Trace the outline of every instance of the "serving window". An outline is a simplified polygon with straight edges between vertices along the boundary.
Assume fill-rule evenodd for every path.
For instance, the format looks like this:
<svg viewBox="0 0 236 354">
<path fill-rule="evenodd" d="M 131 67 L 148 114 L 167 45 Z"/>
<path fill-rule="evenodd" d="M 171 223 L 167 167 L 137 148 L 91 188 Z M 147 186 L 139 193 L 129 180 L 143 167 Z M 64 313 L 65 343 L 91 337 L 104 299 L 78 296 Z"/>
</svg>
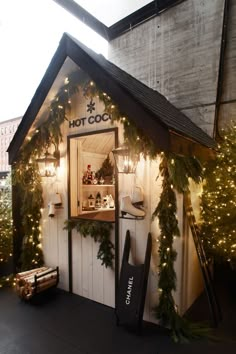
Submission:
<svg viewBox="0 0 236 354">
<path fill-rule="evenodd" d="M 68 137 L 69 155 L 69 212 L 70 218 L 80 218 L 114 222 L 116 206 L 117 194 L 115 162 L 113 157 L 112 150 L 117 147 L 117 128 L 100 132 L 84 134 L 76 136 Z"/>
</svg>

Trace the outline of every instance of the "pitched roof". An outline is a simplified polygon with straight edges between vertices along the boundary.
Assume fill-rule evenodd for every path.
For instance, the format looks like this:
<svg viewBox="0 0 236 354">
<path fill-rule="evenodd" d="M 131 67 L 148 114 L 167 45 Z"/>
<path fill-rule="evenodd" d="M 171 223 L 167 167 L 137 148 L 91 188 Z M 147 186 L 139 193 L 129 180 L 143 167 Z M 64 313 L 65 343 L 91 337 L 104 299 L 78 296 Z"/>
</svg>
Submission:
<svg viewBox="0 0 236 354">
<path fill-rule="evenodd" d="M 53 57 L 51 62 L 28 108 L 8 149 L 9 155 L 9 163 L 13 163 L 16 159 L 20 148 L 26 136 L 64 63 L 67 56 L 71 59 L 95 81 L 98 87 L 109 95 L 112 99 L 122 110 L 149 138 L 153 140 L 160 149 L 167 151 L 171 151 L 182 154 L 191 154 L 196 155 L 201 151 L 212 149 L 216 147 L 215 141 L 185 115 L 174 106 L 161 94 L 145 85 L 106 59 L 101 55 L 97 54 L 80 42 L 68 34 L 64 33 L 57 50 Z"/>
</svg>

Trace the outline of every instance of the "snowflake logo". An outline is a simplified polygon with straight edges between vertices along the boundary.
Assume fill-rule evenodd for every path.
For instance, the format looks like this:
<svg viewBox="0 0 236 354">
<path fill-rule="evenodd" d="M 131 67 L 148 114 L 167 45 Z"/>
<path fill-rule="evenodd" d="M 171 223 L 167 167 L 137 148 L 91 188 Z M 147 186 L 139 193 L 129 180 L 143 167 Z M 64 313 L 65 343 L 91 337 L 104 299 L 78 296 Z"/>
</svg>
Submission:
<svg viewBox="0 0 236 354">
<path fill-rule="evenodd" d="M 87 104 L 87 112 L 90 112 L 90 115 L 95 109 L 95 102 L 93 102 L 92 98 L 89 104 Z"/>
</svg>

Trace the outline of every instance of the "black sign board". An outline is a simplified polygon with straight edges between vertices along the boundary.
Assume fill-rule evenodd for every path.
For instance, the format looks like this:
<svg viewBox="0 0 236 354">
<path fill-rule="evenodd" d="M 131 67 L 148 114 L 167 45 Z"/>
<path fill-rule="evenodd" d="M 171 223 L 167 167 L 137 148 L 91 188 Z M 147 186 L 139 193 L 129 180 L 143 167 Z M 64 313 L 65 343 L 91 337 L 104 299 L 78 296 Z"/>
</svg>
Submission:
<svg viewBox="0 0 236 354">
<path fill-rule="evenodd" d="M 129 229 L 126 234 L 126 238 L 124 248 L 120 277 L 118 293 L 118 298 L 116 310 L 117 324 L 122 324 L 134 327 L 141 331 L 147 285 L 150 263 L 151 251 L 152 245 L 151 236 L 150 232 L 148 235 L 145 258 L 144 264 L 134 265 L 129 264 L 128 262 L 130 250 L 130 234 Z"/>
</svg>

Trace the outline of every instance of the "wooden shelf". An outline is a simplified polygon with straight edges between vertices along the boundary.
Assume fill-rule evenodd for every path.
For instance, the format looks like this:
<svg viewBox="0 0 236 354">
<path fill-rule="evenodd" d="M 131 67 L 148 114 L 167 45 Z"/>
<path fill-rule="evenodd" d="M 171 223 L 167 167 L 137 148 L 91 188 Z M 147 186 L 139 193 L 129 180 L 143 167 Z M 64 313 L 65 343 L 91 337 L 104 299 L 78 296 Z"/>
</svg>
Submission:
<svg viewBox="0 0 236 354">
<path fill-rule="evenodd" d="M 97 210 L 89 212 L 83 212 L 85 213 L 78 215 L 80 216 L 72 217 L 72 219 L 81 219 L 98 221 L 105 222 L 109 222 L 114 223 L 115 221 L 115 210 L 113 209 L 111 210 L 107 210 L 97 211 Z"/>
<path fill-rule="evenodd" d="M 83 189 L 85 187 L 94 188 L 98 187 L 96 188 L 107 187 L 115 187 L 115 184 L 82 184 Z"/>
</svg>

